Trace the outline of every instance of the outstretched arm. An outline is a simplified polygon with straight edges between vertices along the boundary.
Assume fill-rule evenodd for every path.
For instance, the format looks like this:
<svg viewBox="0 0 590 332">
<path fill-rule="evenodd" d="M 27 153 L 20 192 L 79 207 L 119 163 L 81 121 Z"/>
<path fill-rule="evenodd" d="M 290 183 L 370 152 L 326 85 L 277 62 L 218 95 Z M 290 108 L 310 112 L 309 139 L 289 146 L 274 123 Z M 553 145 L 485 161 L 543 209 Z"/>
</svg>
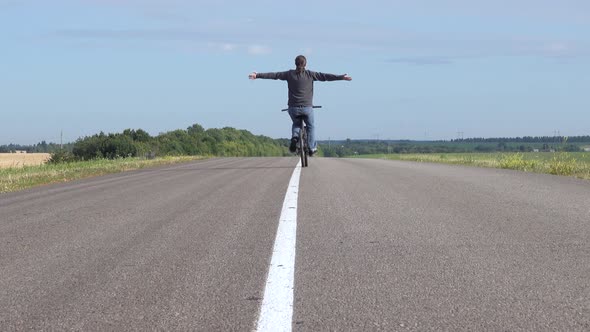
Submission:
<svg viewBox="0 0 590 332">
<path fill-rule="evenodd" d="M 325 73 L 317 72 L 311 72 L 314 81 L 331 81 L 342 80 L 351 81 L 352 79 L 351 77 L 346 74 L 342 75 L 337 75 Z"/>
<path fill-rule="evenodd" d="M 287 78 L 287 73 L 289 72 L 277 72 L 263 73 L 251 72 L 253 73 L 249 74 L 249 79 L 267 79 L 282 80 L 286 80 Z"/>
</svg>

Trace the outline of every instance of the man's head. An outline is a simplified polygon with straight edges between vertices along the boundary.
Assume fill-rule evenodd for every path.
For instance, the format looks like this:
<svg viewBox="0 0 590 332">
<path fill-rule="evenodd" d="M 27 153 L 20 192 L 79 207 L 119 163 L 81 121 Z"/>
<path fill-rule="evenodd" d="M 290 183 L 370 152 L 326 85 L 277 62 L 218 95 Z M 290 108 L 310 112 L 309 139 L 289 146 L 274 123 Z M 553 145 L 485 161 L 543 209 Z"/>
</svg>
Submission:
<svg viewBox="0 0 590 332">
<path fill-rule="evenodd" d="M 298 55 L 295 59 L 296 70 L 299 72 L 303 72 L 304 71 L 306 66 L 306 61 L 307 63 L 305 56 L 301 55 Z"/>
</svg>

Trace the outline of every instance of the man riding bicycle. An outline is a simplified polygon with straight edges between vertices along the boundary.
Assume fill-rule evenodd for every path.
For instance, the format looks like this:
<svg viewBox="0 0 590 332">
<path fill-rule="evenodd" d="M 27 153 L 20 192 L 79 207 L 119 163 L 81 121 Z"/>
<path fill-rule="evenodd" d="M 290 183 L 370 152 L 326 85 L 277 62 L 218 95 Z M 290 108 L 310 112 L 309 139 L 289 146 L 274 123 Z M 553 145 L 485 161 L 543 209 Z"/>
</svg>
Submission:
<svg viewBox="0 0 590 332">
<path fill-rule="evenodd" d="M 306 59 L 302 54 L 295 58 L 296 69 L 282 72 L 258 73 L 254 72 L 249 75 L 249 79 L 270 79 L 287 81 L 288 85 L 288 112 L 292 120 L 292 136 L 289 150 L 295 153 L 302 125 L 302 119 L 307 124 L 308 132 L 308 145 L 310 149 L 310 156 L 314 154 L 317 150 L 317 145 L 315 139 L 315 132 L 313 108 L 313 81 L 330 81 L 343 80 L 350 81 L 353 79 L 346 74 L 342 75 L 337 75 L 311 71 L 305 69 L 306 65 Z"/>
</svg>

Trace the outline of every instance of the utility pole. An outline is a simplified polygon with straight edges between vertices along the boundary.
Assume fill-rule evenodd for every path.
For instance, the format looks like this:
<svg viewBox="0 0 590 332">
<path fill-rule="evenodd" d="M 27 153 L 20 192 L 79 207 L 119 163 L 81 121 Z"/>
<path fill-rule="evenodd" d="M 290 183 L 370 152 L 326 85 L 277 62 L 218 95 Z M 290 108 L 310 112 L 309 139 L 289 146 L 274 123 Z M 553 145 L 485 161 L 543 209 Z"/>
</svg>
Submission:
<svg viewBox="0 0 590 332">
<path fill-rule="evenodd" d="M 63 130 L 61 130 L 60 139 L 60 150 L 64 149 L 63 148 Z"/>
</svg>

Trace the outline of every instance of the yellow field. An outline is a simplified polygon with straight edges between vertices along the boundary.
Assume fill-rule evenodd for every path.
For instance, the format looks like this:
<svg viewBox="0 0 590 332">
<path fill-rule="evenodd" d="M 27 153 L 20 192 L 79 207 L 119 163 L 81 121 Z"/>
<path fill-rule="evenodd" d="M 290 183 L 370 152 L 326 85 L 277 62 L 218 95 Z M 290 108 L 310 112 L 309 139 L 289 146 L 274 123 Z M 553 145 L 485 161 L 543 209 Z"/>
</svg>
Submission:
<svg viewBox="0 0 590 332">
<path fill-rule="evenodd" d="M 50 154 L 46 153 L 29 153 L 25 154 L 9 153 L 0 153 L 0 168 L 5 168 L 18 167 L 39 165 L 44 163 L 50 158 Z"/>
</svg>

